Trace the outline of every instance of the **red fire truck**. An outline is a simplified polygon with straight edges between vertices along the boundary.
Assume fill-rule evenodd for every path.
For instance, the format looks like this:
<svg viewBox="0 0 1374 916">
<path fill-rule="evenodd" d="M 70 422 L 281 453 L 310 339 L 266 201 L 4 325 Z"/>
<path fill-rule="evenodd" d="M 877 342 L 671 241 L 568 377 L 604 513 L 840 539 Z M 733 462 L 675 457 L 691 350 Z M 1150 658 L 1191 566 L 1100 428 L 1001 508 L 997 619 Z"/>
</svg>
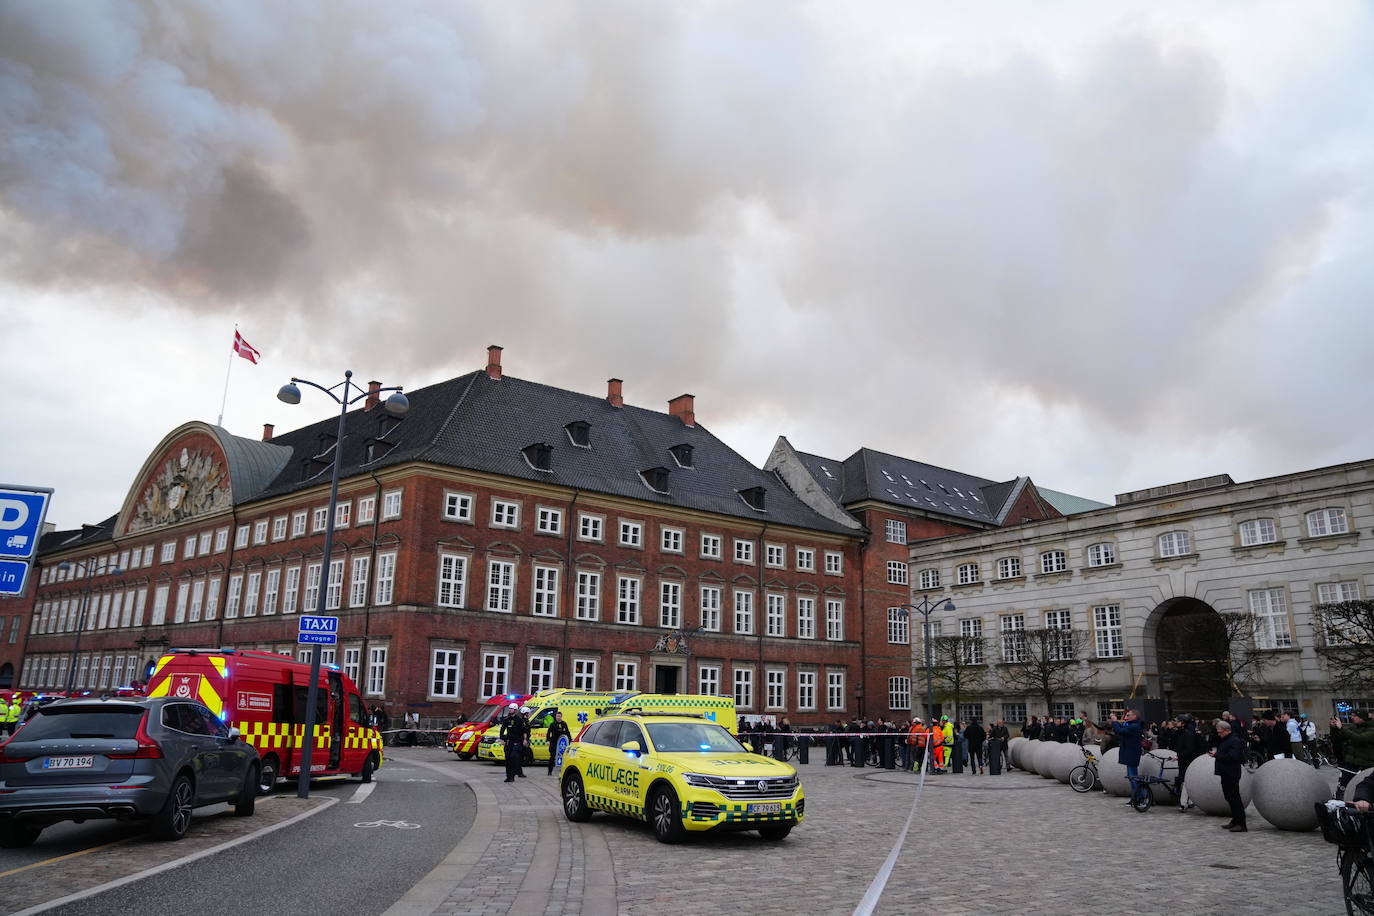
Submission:
<svg viewBox="0 0 1374 916">
<path fill-rule="evenodd" d="M 298 777 L 311 665 L 287 657 L 264 652 L 227 649 L 176 649 L 159 659 L 147 684 L 148 697 L 175 696 L 198 699 L 258 750 L 261 760 L 261 791 L 270 792 L 278 778 Z M 369 713 L 353 680 L 330 665 L 319 671 L 311 776 L 357 775 L 366 783 L 383 761 L 382 740 L 377 730 L 369 725 Z"/>
</svg>

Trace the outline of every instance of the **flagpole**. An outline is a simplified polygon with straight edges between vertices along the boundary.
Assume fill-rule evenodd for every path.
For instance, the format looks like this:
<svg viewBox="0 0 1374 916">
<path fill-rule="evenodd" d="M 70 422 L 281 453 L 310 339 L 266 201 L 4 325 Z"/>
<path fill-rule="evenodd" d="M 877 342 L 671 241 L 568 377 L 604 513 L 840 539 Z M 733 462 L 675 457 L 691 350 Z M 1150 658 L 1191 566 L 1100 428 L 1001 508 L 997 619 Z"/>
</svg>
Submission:
<svg viewBox="0 0 1374 916">
<path fill-rule="evenodd" d="M 235 354 L 235 350 L 231 345 L 226 372 L 226 376 L 220 411 L 216 426 L 222 426 L 223 417 L 227 396 L 231 371 Z M 235 331 L 237 335 L 237 325 L 235 322 Z"/>
</svg>

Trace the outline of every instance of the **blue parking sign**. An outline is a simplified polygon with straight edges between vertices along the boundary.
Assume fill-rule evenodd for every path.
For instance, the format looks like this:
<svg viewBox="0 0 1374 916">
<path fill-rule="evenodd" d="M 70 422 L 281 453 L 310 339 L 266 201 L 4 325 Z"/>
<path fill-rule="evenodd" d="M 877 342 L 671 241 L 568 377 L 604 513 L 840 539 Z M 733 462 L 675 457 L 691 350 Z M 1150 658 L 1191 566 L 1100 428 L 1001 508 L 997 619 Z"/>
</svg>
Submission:
<svg viewBox="0 0 1374 916">
<path fill-rule="evenodd" d="M 53 491 L 49 488 L 8 486 L 0 486 L 0 559 L 31 560 L 36 553 L 48 502 Z"/>
</svg>

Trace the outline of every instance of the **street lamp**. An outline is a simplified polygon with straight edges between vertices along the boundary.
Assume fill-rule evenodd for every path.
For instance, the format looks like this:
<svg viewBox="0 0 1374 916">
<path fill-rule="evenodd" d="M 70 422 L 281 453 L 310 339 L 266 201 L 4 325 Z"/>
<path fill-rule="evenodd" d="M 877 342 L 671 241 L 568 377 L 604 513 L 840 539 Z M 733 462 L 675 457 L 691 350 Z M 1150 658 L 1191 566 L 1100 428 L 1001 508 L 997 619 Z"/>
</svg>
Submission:
<svg viewBox="0 0 1374 916">
<path fill-rule="evenodd" d="M 919 604 L 907 604 L 895 606 L 902 612 L 902 616 L 909 618 L 911 610 L 923 614 L 923 640 L 927 686 L 927 716 L 933 718 L 933 684 L 932 671 L 933 663 L 930 640 L 929 615 L 936 610 L 953 611 L 957 609 L 950 598 L 932 605 L 930 595 L 924 595 Z"/>
<path fill-rule="evenodd" d="M 81 576 L 87 579 L 87 586 L 83 595 L 78 614 L 77 628 L 64 687 L 64 691 L 69 694 L 73 692 L 78 658 L 93 586 L 90 581 L 92 575 L 91 566 L 94 558 L 88 558 L 78 564 L 66 561 L 60 563 L 57 568 L 65 573 L 79 565 Z M 112 567 L 107 572 L 112 575 L 122 574 L 123 570 L 117 567 Z"/>
<path fill-rule="evenodd" d="M 400 386 L 377 388 L 365 391 L 351 383 L 352 372 L 348 369 L 341 383 L 326 387 L 311 381 L 294 377 L 279 389 L 277 396 L 282 402 L 292 405 L 300 404 L 301 394 L 298 383 L 309 385 L 325 393 L 341 405 L 335 442 L 321 570 L 321 578 L 315 614 L 323 616 L 326 609 L 329 571 L 333 544 L 342 452 L 345 438 L 345 422 L 348 409 L 356 401 L 386 391 L 393 392 L 382 405 L 390 415 L 401 417 L 409 410 L 409 403 Z M 301 774 L 298 780 L 298 797 L 308 799 L 314 740 L 315 717 L 321 656 L 321 646 L 317 643 L 312 646 L 311 671 L 307 694 L 301 758 Z"/>
</svg>

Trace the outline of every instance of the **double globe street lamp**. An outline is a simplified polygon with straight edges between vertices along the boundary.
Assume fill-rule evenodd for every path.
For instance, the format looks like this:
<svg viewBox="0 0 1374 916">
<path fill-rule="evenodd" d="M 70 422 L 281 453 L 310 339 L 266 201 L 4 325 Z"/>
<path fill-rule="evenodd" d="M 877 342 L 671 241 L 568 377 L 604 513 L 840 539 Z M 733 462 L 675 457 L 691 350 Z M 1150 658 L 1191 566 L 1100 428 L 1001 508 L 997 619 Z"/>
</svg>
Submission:
<svg viewBox="0 0 1374 916">
<path fill-rule="evenodd" d="M 904 618 L 909 618 L 912 611 L 919 613 L 923 616 L 923 649 L 927 686 L 927 716 L 933 719 L 934 715 L 932 670 L 933 664 L 929 618 L 931 613 L 937 610 L 951 612 L 957 609 L 950 598 L 932 603 L 929 595 L 924 595 L 919 604 L 905 604 L 895 606 Z"/>
<path fill-rule="evenodd" d="M 380 387 L 364 390 L 352 383 L 352 370 L 346 370 L 343 382 L 327 387 L 308 380 L 294 377 L 279 389 L 277 396 L 280 401 L 293 406 L 301 402 L 300 384 L 308 385 L 325 393 L 341 406 L 334 445 L 330 488 L 316 614 L 323 617 L 326 609 L 329 573 L 336 521 L 337 498 L 345 437 L 345 424 L 349 407 L 358 401 L 385 392 L 393 392 L 383 403 L 384 409 L 393 416 L 401 417 L 409 410 L 409 403 L 400 386 Z M 311 670 L 306 703 L 298 797 L 304 799 L 309 797 L 309 787 L 312 764 L 321 655 L 320 643 L 312 644 Z"/>
</svg>

